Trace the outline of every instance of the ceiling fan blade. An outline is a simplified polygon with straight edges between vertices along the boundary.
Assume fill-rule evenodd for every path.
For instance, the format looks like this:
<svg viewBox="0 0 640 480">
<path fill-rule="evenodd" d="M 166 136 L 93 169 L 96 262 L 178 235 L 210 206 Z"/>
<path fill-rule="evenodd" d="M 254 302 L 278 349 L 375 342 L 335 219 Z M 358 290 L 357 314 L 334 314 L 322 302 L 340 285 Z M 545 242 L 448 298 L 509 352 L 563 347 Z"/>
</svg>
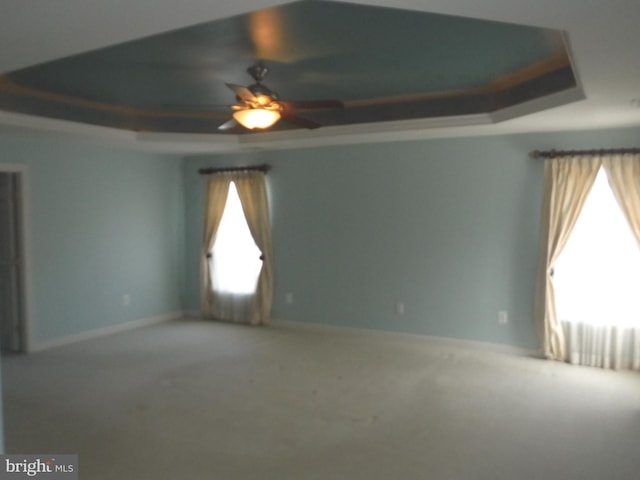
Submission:
<svg viewBox="0 0 640 480">
<path fill-rule="evenodd" d="M 234 91 L 239 98 L 246 101 L 255 102 L 256 98 L 254 94 L 246 87 L 234 84 L 226 83 L 225 85 L 233 91 Z"/>
<path fill-rule="evenodd" d="M 234 119 L 233 118 L 219 126 L 218 129 L 223 131 L 231 129 L 238 125 L 238 122 Z"/>
<path fill-rule="evenodd" d="M 294 124 L 307 129 L 315 129 L 321 127 L 322 125 L 313 121 L 284 111 L 281 115 L 283 119 L 284 119 Z"/>
<path fill-rule="evenodd" d="M 317 109 L 331 109 L 344 108 L 344 103 L 338 100 L 318 100 L 316 101 L 278 101 L 285 109 L 294 110 Z"/>
</svg>

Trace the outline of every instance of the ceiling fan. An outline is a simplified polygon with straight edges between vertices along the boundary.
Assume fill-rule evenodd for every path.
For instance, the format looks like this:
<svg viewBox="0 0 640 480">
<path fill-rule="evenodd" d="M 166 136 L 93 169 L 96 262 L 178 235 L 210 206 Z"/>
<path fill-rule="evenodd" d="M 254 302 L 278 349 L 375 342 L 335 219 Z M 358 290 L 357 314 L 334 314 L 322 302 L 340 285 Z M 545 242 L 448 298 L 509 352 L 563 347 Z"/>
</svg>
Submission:
<svg viewBox="0 0 640 480">
<path fill-rule="evenodd" d="M 227 87 L 235 93 L 238 103 L 229 107 L 234 111 L 233 118 L 218 127 L 219 130 L 228 130 L 238 125 L 252 130 L 257 129 L 263 130 L 272 126 L 281 119 L 285 120 L 298 126 L 309 129 L 320 128 L 321 124 L 295 114 L 296 110 L 327 109 L 343 108 L 344 104 L 337 100 L 297 101 L 280 101 L 278 94 L 260 82 L 268 75 L 269 69 L 261 61 L 246 69 L 250 76 L 254 79 L 255 83 L 247 87 L 234 84 L 226 83 Z"/>
</svg>

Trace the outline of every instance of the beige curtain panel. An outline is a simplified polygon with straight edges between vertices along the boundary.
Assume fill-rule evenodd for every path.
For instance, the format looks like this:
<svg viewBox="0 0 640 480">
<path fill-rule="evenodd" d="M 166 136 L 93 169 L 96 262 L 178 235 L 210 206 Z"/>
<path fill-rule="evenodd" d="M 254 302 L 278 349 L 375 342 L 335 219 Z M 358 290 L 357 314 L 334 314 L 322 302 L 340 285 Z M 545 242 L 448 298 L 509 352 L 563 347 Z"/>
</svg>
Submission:
<svg viewBox="0 0 640 480">
<path fill-rule="evenodd" d="M 209 174 L 205 203 L 205 212 L 201 258 L 201 305 L 203 316 L 211 318 L 216 317 L 216 313 L 226 310 L 229 303 L 233 303 L 236 299 L 226 297 L 215 291 L 211 278 L 209 254 L 214 245 L 217 233 L 225 208 L 231 181 L 235 184 L 248 227 L 255 242 L 262 254 L 262 265 L 255 292 L 249 300 L 251 304 L 249 309 L 248 318 L 238 319 L 253 325 L 261 325 L 269 323 L 273 298 L 273 272 L 272 245 L 268 204 L 264 173 L 256 171 L 234 171 Z M 233 313 L 230 318 L 238 320 Z"/>
<path fill-rule="evenodd" d="M 224 173 L 220 173 L 208 176 L 207 188 L 205 199 L 205 212 L 203 232 L 203 239 L 200 257 L 201 275 L 201 306 L 202 312 L 205 317 L 209 317 L 213 316 L 215 298 L 212 287 L 209 257 L 209 254 L 214 244 L 216 236 L 225 208 L 229 190 L 229 186 L 232 179 L 231 175 Z"/>
<path fill-rule="evenodd" d="M 535 317 L 540 336 L 542 340 L 543 353 L 547 358 L 564 361 L 568 360 L 565 335 L 562 324 L 557 317 L 553 281 L 553 270 L 555 263 L 567 242 L 590 190 L 593 185 L 602 162 L 599 156 L 571 156 L 548 159 L 545 161 L 544 174 L 544 189 L 540 236 L 540 244 Z"/>
<path fill-rule="evenodd" d="M 272 242 L 270 228 L 270 222 L 264 172 L 250 171 L 239 176 L 234 180 L 248 226 L 255 242 L 262 253 L 262 267 L 258 281 L 255 295 L 252 304 L 249 323 L 253 325 L 260 325 L 269 323 L 273 297 L 273 279 Z"/>
<path fill-rule="evenodd" d="M 640 327 L 632 328 L 615 325 L 594 325 L 583 322 L 562 321 L 567 341 L 567 361 L 572 364 L 610 369 L 623 369 L 640 370 Z"/>
<path fill-rule="evenodd" d="M 603 159 L 603 165 L 607 173 L 609 183 L 619 204 L 640 247 L 640 154 L 621 154 L 608 156 Z"/>
</svg>

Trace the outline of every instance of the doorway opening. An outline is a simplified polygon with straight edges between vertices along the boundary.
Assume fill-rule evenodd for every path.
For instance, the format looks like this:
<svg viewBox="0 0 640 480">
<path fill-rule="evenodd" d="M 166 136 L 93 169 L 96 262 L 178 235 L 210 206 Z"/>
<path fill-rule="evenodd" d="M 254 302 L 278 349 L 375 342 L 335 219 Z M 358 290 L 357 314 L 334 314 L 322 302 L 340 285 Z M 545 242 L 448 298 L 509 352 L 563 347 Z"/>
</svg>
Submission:
<svg viewBox="0 0 640 480">
<path fill-rule="evenodd" d="M 27 352 L 29 348 L 27 321 L 27 298 L 26 293 L 24 233 L 25 224 L 24 217 L 24 175 L 21 168 L 13 169 L 0 164 L 0 338 L 1 350 L 3 354 Z"/>
</svg>

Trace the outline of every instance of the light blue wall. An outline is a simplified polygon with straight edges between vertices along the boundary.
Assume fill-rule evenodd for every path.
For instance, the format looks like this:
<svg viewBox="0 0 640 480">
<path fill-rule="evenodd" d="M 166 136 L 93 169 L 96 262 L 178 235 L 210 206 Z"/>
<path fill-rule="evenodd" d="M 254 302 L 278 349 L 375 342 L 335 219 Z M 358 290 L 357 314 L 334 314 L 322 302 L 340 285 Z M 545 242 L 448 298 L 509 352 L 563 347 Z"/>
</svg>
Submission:
<svg viewBox="0 0 640 480">
<path fill-rule="evenodd" d="M 416 333 L 533 348 L 539 346 L 533 322 L 533 307 L 543 162 L 527 157 L 532 149 L 617 147 L 634 146 L 640 142 L 640 129 L 601 132 L 537 134 L 421 141 L 186 158 L 185 163 L 187 250 L 186 309 L 198 310 L 198 249 L 201 237 L 203 182 L 195 171 L 204 166 L 269 163 L 274 167 L 268 176 L 273 228 L 276 290 L 273 317 L 279 319 Z M 498 310 L 509 311 L 509 325 L 498 325 Z M 395 313 L 396 301 L 405 303 L 405 315 Z M 289 306 L 285 301 L 286 292 L 293 292 L 294 302 Z"/>
<path fill-rule="evenodd" d="M 29 165 L 30 217 L 35 340 L 39 342 L 166 313 L 199 309 L 198 260 L 203 212 L 203 180 L 196 172 L 202 166 L 269 163 L 275 168 L 267 175 L 272 214 L 276 284 L 274 317 L 280 319 L 409 332 L 537 348 L 532 316 L 543 161 L 529 159 L 527 153 L 534 149 L 630 147 L 640 144 L 640 129 L 623 129 L 614 131 L 519 135 L 306 149 L 182 159 L 65 142 L 0 135 L 0 162 Z M 510 323 L 502 328 L 497 321 L 498 310 L 509 310 Z M 393 312 L 396 301 L 403 301 L 406 311 L 402 317 Z M 131 294 L 131 306 L 122 306 L 122 294 Z M 286 292 L 294 293 L 294 304 L 285 304 Z"/>
<path fill-rule="evenodd" d="M 181 165 L 179 158 L 129 152 L 113 148 L 101 148 L 80 144 L 6 136 L 0 136 L 0 162 L 28 165 L 32 267 L 34 338 L 35 343 L 181 310 L 181 291 L 183 280 L 184 225 L 183 220 L 184 202 Z M 131 305 L 123 306 L 123 294 L 131 295 Z"/>
</svg>

